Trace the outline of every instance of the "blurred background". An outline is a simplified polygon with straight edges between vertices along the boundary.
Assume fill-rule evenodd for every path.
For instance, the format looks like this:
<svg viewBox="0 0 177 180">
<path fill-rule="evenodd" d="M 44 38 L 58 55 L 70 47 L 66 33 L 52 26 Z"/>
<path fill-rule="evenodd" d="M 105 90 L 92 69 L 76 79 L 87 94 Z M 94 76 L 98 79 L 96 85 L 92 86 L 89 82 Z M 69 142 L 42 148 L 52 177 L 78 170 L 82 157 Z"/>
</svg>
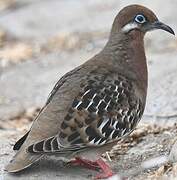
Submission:
<svg viewBox="0 0 177 180">
<path fill-rule="evenodd" d="M 107 40 L 112 23 L 116 15 L 122 7 L 134 3 L 146 6 L 154 11 L 161 21 L 169 25 L 177 32 L 177 0 L 171 0 L 165 1 L 157 0 L 153 1 L 145 0 L 129 0 L 125 1 L 121 0 L 91 0 L 87 1 L 79 0 L 0 0 L 0 179 L 14 179 L 15 177 L 10 176 L 3 172 L 3 168 L 13 155 L 12 146 L 17 139 L 28 130 L 33 119 L 45 102 L 54 85 L 60 77 L 70 70 L 84 62 L 102 49 Z M 172 145 L 176 139 L 177 105 L 177 42 L 175 38 L 167 33 L 159 30 L 146 35 L 145 41 L 149 72 L 149 84 L 147 104 L 144 116 L 136 132 L 125 142 L 121 145 L 116 146 L 110 153 L 115 168 L 120 174 L 124 172 L 132 172 L 132 168 L 139 167 L 142 161 L 156 157 L 167 156 L 171 149 Z M 165 164 L 141 173 L 139 172 L 130 174 L 134 179 L 163 177 L 175 175 L 177 167 L 176 165 L 166 168 Z M 43 178 L 48 176 L 54 179 L 58 176 L 64 179 L 67 169 L 62 172 L 47 172 L 48 166 L 46 166 Z M 90 171 L 82 174 L 78 174 L 75 168 L 74 172 L 77 179 L 88 179 Z M 41 176 L 39 169 L 33 175 L 27 174 L 21 178 L 32 179 Z M 69 175 L 67 179 L 73 178 L 73 174 Z"/>
</svg>

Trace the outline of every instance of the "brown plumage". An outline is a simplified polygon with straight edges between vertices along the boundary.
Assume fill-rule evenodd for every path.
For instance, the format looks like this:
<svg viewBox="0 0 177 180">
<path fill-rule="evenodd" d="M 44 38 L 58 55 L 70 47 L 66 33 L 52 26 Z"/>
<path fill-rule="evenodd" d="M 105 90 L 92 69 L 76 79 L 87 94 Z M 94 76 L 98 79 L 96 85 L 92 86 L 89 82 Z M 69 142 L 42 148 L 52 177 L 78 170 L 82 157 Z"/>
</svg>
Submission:
<svg viewBox="0 0 177 180">
<path fill-rule="evenodd" d="M 174 34 L 173 30 L 168 26 L 159 22 L 157 18 L 152 11 L 142 6 L 136 5 L 124 7 L 115 18 L 108 42 L 105 46 L 102 51 L 88 61 L 65 75 L 57 82 L 48 99 L 46 104 L 36 118 L 29 132 L 15 144 L 14 149 L 19 150 L 10 163 L 7 165 L 6 170 L 9 172 L 17 172 L 31 165 L 45 154 L 50 155 L 55 154 L 60 157 L 87 157 L 96 160 L 101 153 L 110 148 L 120 139 L 130 134 L 134 129 L 141 118 L 145 107 L 147 90 L 147 67 L 143 39 L 146 32 L 153 29 L 162 29 Z M 109 177 L 113 173 L 110 171 L 105 171 L 103 167 L 108 167 L 99 159 L 96 164 L 106 172 L 97 178 Z"/>
</svg>

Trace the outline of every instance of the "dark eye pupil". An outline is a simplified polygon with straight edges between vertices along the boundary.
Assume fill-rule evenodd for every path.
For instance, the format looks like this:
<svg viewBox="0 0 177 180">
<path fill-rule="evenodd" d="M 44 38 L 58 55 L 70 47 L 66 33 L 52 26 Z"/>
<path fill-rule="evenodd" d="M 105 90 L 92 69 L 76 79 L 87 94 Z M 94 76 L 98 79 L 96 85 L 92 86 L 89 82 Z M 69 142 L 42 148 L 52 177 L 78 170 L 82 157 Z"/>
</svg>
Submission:
<svg viewBox="0 0 177 180">
<path fill-rule="evenodd" d="M 142 23 L 141 24 L 146 22 L 146 20 L 144 16 L 140 14 L 135 17 L 135 21 L 138 23 Z"/>
<path fill-rule="evenodd" d="M 137 20 L 140 22 L 142 22 L 144 20 L 143 16 L 137 16 Z"/>
</svg>

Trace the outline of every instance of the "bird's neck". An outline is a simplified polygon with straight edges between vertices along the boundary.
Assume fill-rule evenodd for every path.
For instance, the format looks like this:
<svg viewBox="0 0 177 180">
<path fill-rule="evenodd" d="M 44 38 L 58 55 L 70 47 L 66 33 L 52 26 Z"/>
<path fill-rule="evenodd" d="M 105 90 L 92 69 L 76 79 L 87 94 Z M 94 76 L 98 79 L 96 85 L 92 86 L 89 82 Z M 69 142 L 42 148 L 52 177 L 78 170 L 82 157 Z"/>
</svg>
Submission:
<svg viewBox="0 0 177 180">
<path fill-rule="evenodd" d="M 147 66 L 144 48 L 144 34 L 138 31 L 132 31 L 128 34 L 120 34 L 122 33 L 116 34 L 111 34 L 110 38 L 104 49 L 104 52 L 107 53 L 113 54 L 114 63 L 115 67 L 120 67 L 121 65 L 126 68 L 128 68 L 124 71 L 131 71 L 130 75 L 131 74 L 133 74 L 141 81 L 139 82 L 144 82 L 143 86 L 146 90 L 147 86 L 147 80 L 148 82 L 147 75 Z"/>
</svg>

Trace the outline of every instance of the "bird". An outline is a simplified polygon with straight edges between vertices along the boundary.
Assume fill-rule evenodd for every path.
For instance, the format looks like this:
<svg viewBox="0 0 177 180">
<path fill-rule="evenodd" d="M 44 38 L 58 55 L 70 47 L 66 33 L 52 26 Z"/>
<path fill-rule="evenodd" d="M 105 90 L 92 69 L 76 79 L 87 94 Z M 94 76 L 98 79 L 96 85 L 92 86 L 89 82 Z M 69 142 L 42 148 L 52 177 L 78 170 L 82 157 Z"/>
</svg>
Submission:
<svg viewBox="0 0 177 180">
<path fill-rule="evenodd" d="M 99 179 L 111 177 L 114 173 L 110 166 L 100 155 L 109 150 L 122 139 L 128 136 L 133 132 L 141 118 L 145 108 L 148 83 L 148 74 L 144 43 L 144 37 L 146 33 L 152 30 L 159 29 L 163 30 L 175 35 L 173 29 L 159 20 L 153 11 L 141 5 L 135 4 L 127 6 L 120 10 L 113 23 L 108 40 L 102 50 L 84 63 L 67 73 L 62 77 L 58 81 L 51 92 L 45 104 L 35 119 L 30 129 L 21 139 L 16 142 L 13 149 L 17 151 L 15 155 L 4 169 L 10 173 L 15 173 L 27 168 L 33 164 L 44 156 L 54 156 L 60 159 L 65 158 L 73 165 L 80 165 L 95 170 L 99 171 L 95 178 Z"/>
</svg>

